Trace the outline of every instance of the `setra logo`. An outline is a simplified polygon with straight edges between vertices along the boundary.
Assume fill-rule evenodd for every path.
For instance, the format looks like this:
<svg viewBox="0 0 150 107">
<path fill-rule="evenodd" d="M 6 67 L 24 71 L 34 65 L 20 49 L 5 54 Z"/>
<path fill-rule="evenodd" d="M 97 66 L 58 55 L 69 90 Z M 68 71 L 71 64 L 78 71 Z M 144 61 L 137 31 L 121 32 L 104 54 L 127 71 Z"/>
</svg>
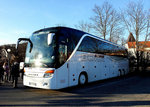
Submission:
<svg viewBox="0 0 150 107">
<path fill-rule="evenodd" d="M 36 77 L 39 75 L 37 74 L 28 74 L 28 76 L 31 76 L 34 77 L 32 76 Z"/>
</svg>

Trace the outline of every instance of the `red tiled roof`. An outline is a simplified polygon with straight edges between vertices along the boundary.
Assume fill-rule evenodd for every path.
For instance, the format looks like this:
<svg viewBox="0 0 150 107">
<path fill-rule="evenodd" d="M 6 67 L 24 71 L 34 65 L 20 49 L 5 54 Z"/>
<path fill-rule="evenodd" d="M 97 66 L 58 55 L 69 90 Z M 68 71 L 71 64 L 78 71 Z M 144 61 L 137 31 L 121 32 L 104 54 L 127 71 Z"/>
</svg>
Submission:
<svg viewBox="0 0 150 107">
<path fill-rule="evenodd" d="M 150 41 L 140 41 L 142 42 L 138 42 L 139 46 L 142 46 L 144 48 L 150 48 Z M 135 48 L 136 46 L 136 42 L 128 42 L 128 48 Z"/>
<path fill-rule="evenodd" d="M 128 37 L 127 42 L 135 42 L 135 39 L 132 33 L 130 32 L 129 36 Z"/>
<path fill-rule="evenodd" d="M 135 42 L 128 42 L 128 48 L 135 48 Z"/>
</svg>

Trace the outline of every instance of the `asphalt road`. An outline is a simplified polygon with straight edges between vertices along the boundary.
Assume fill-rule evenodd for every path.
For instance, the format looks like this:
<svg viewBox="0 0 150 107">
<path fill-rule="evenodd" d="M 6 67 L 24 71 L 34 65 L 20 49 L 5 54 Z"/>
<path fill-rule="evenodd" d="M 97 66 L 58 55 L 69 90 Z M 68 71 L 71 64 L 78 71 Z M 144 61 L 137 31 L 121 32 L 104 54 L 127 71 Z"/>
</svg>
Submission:
<svg viewBox="0 0 150 107">
<path fill-rule="evenodd" d="M 65 89 L 59 90 L 50 90 L 38 89 L 26 87 L 23 87 L 21 79 L 19 82 L 19 88 L 16 89 L 12 88 L 12 84 L 10 83 L 1 84 L 0 87 L 0 106 L 39 106 L 37 107 L 44 106 L 112 106 L 116 107 L 129 106 L 137 106 L 141 107 L 145 106 L 149 107 L 150 105 L 150 74 L 146 74 L 141 76 L 137 75 L 124 77 L 120 78 L 111 79 L 103 81 L 101 81 L 89 84 L 83 87 L 73 87 Z"/>
</svg>

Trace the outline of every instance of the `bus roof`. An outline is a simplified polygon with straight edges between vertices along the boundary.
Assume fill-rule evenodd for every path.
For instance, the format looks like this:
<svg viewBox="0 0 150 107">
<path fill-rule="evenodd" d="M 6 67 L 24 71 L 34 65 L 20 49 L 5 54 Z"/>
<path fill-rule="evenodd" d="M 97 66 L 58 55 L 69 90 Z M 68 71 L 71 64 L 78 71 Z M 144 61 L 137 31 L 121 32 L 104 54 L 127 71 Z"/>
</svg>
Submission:
<svg viewBox="0 0 150 107">
<path fill-rule="evenodd" d="M 44 31 L 48 31 L 51 30 L 56 32 L 59 31 L 63 30 L 68 31 L 74 33 L 75 32 L 79 34 L 81 39 L 81 35 L 82 37 L 85 33 L 86 34 L 91 37 L 95 38 L 99 40 L 101 40 L 108 43 L 122 48 L 126 49 L 126 48 L 122 46 L 115 43 L 111 42 L 107 40 L 105 40 L 97 36 L 87 33 L 83 31 L 72 28 L 60 26 L 56 27 L 51 27 L 38 30 L 33 33 L 33 34 Z"/>
<path fill-rule="evenodd" d="M 38 30 L 33 33 L 37 33 L 43 31 L 56 30 L 66 30 L 80 32 L 81 34 L 81 32 L 85 34 L 88 34 L 84 32 L 79 30 L 67 27 L 64 27 L 60 26 L 62 27 L 59 26 L 57 27 L 51 27 Z"/>
</svg>

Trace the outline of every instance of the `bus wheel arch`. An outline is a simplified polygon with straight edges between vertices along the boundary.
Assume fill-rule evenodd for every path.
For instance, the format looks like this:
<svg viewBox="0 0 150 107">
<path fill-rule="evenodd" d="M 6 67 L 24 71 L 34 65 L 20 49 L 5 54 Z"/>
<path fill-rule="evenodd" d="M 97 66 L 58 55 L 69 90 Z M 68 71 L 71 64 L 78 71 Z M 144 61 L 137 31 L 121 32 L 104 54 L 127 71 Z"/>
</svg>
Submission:
<svg viewBox="0 0 150 107">
<path fill-rule="evenodd" d="M 84 71 L 80 73 L 78 81 L 78 85 L 86 85 L 84 84 L 88 83 L 88 76 L 86 72 Z"/>
</svg>

